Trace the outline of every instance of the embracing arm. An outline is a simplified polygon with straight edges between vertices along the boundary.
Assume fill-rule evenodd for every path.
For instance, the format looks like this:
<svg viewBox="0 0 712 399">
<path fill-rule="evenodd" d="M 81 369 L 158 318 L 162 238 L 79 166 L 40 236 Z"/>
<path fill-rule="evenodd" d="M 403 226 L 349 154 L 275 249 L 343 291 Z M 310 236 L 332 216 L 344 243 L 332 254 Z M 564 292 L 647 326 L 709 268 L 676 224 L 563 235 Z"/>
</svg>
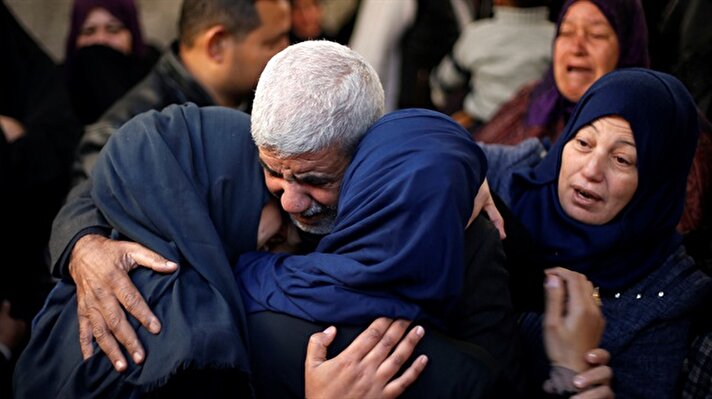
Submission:
<svg viewBox="0 0 712 399">
<path fill-rule="evenodd" d="M 332 326 L 320 333 L 313 334 L 309 340 L 305 365 L 305 397 L 310 398 L 394 398 L 400 395 L 416 380 L 427 364 L 428 358 L 422 354 L 397 378 L 393 378 L 409 357 L 424 334 L 424 329 L 417 325 L 401 340 L 411 322 L 403 320 L 393 320 L 386 318 L 378 318 L 343 351 L 332 359 L 326 360 L 327 349 L 336 336 L 336 328 Z"/>
<path fill-rule="evenodd" d="M 128 365 L 118 345 L 123 345 L 136 363 L 141 363 L 146 355 L 143 348 L 127 319 L 124 309 L 141 322 L 144 327 L 154 334 L 160 333 L 161 325 L 129 278 L 128 272 L 141 265 L 163 273 L 175 271 L 178 266 L 137 243 L 107 239 L 110 227 L 94 204 L 90 196 L 91 182 L 87 181 L 73 190 L 54 223 L 50 247 L 55 273 L 65 278 L 69 277 L 76 283 L 80 344 L 83 356 L 87 359 L 92 353 L 92 337 L 107 355 L 118 372 L 125 370 Z"/>
<path fill-rule="evenodd" d="M 108 237 L 110 233 L 111 227 L 94 205 L 90 195 L 91 187 L 91 182 L 87 181 L 71 189 L 65 204 L 60 210 L 53 223 L 49 246 L 53 273 L 56 277 L 65 278 L 70 278 L 68 267 L 69 260 L 72 250 L 79 239 L 88 234 L 96 234 Z"/>
</svg>

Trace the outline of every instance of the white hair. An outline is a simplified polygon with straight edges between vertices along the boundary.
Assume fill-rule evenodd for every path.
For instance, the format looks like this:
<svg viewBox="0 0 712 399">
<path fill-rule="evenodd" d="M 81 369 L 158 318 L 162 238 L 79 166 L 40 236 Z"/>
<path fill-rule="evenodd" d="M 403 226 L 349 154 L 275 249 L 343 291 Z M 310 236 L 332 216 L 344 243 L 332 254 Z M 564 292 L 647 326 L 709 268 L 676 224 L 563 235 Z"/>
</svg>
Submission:
<svg viewBox="0 0 712 399">
<path fill-rule="evenodd" d="M 345 46 L 330 41 L 307 41 L 288 47 L 270 60 L 262 73 L 257 86 L 252 111 L 252 137 L 257 146 L 268 149 L 284 157 L 316 152 L 329 148 L 339 148 L 350 157 L 365 132 L 384 112 L 384 92 L 377 73 L 359 54 Z"/>
</svg>

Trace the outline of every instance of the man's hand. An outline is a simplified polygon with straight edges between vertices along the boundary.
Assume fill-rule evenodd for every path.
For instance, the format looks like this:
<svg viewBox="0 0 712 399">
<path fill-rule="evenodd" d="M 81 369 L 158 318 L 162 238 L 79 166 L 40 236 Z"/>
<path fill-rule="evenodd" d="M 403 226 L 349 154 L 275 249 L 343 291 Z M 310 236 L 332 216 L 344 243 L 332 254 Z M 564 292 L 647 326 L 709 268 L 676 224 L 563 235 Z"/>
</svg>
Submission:
<svg viewBox="0 0 712 399">
<path fill-rule="evenodd" d="M 590 368 L 585 359 L 585 354 L 598 346 L 604 329 L 605 323 L 599 307 L 593 296 L 594 290 L 592 285 L 584 275 L 562 268 L 546 269 L 546 306 L 544 318 L 544 340 L 547 354 L 552 365 L 564 367 L 580 373 Z"/>
<path fill-rule="evenodd" d="M 320 333 L 313 334 L 309 341 L 305 366 L 305 396 L 310 399 L 319 398 L 394 398 L 402 394 L 407 387 L 414 382 L 426 366 L 428 358 L 424 355 L 419 356 L 403 374 L 396 379 L 391 380 L 412 353 L 416 345 L 424 335 L 424 329 L 418 325 L 412 329 L 402 341 L 398 343 L 411 322 L 403 320 L 393 321 L 387 318 L 378 318 L 342 352 L 332 359 L 326 361 L 327 349 L 336 336 L 336 328 L 332 326 Z"/>
<path fill-rule="evenodd" d="M 119 343 L 127 349 L 136 364 L 140 364 L 145 358 L 145 352 L 134 331 L 127 319 L 122 307 L 142 324 L 150 333 L 158 334 L 162 326 L 128 276 L 128 272 L 139 266 L 147 267 L 157 272 L 168 273 L 177 270 L 177 264 L 169 261 L 137 243 L 110 240 L 100 235 L 89 234 L 78 240 L 72 251 L 69 263 L 69 272 L 77 287 L 77 297 L 80 344 L 82 354 L 85 359 L 92 355 L 92 336 L 109 358 L 117 371 L 125 371 L 127 363 L 120 350 Z"/>
<path fill-rule="evenodd" d="M 480 187 L 475 199 L 473 212 L 467 226 L 483 211 L 487 214 L 490 220 L 497 229 L 501 240 L 505 239 L 506 237 L 504 221 L 500 213 L 494 203 L 488 183 L 487 179 L 485 179 Z"/>
<path fill-rule="evenodd" d="M 589 351 L 586 355 L 586 361 L 592 368 L 575 376 L 573 382 L 576 387 L 583 392 L 571 397 L 571 399 L 614 399 L 614 394 L 610 386 L 613 375 L 612 369 L 607 365 L 610 360 L 610 354 L 604 349 L 599 348 Z"/>
</svg>

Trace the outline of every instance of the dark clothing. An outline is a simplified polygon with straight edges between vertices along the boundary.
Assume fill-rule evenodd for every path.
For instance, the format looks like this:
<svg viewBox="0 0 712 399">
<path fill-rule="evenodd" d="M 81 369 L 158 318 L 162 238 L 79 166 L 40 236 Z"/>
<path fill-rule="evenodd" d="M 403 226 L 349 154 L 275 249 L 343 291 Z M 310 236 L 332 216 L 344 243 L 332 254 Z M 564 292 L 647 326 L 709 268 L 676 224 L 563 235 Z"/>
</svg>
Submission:
<svg viewBox="0 0 712 399">
<path fill-rule="evenodd" d="M 426 335 L 416 348 L 411 360 L 423 352 L 429 356 L 429 364 L 416 382 L 406 390 L 403 397 L 471 398 L 494 397 L 509 397 L 519 379 L 515 356 L 517 348 L 513 333 L 514 326 L 507 286 L 507 274 L 503 267 L 504 256 L 497 231 L 484 216 L 479 216 L 466 231 L 464 290 L 456 306 L 457 312 L 446 321 L 450 332 L 445 335 L 426 325 Z M 310 334 L 324 329 L 328 325 L 320 325 L 272 312 L 260 312 L 248 316 L 253 372 L 253 382 L 258 395 L 277 398 L 304 397 L 303 382 L 306 345 Z M 363 327 L 339 326 L 335 343 L 329 348 L 329 358 L 333 357 L 349 344 Z"/>
<path fill-rule="evenodd" d="M 182 104 L 191 101 L 199 106 L 214 105 L 214 101 L 185 68 L 179 59 L 177 43 L 174 43 L 170 50 L 166 51 L 150 73 L 136 86 L 114 104 L 96 123 L 86 127 L 84 135 L 79 144 L 77 158 L 74 163 L 72 180 L 74 185 L 86 179 L 93 167 L 99 152 L 106 143 L 111 135 L 122 125 L 134 116 L 149 110 L 160 110 L 171 104 Z"/>
<path fill-rule="evenodd" d="M 692 313 L 712 287 L 712 280 L 696 269 L 692 260 L 686 255 L 683 247 L 679 247 L 658 269 L 628 289 L 602 296 L 602 311 L 607 323 L 600 346 L 611 353 L 610 365 L 615 375 L 612 386 L 617 398 L 676 398 L 679 394 L 678 381 L 688 349 Z M 520 329 L 525 337 L 528 355 L 524 356 L 535 369 L 526 367 L 526 373 L 533 381 L 533 386 L 541 386 L 541 382 L 548 376 L 548 367 L 541 341 L 542 332 L 541 328 L 542 316 L 538 314 L 527 314 L 521 321 Z M 699 364 L 708 360 L 702 352 L 697 352 L 693 360 Z"/>
<path fill-rule="evenodd" d="M 148 50 L 148 46 L 144 42 L 137 10 L 136 5 L 134 0 L 74 0 L 71 12 L 71 17 L 69 30 L 66 41 L 65 50 L 65 62 L 71 64 L 76 53 L 76 43 L 82 29 L 82 27 L 90 13 L 97 8 L 102 8 L 122 23 L 131 36 L 131 53 L 140 57 L 144 56 Z"/>
<path fill-rule="evenodd" d="M 665 1 L 656 8 L 651 7 L 649 14 L 651 18 L 655 18 L 657 25 L 651 25 L 651 37 L 654 32 L 659 41 L 650 50 L 654 49 L 653 68 L 675 75 L 684 83 L 695 99 L 698 106 L 707 119 L 712 119 L 712 79 L 709 72 L 712 64 L 712 33 L 709 28 L 708 22 L 712 16 L 712 3 L 705 0 L 680 0 L 675 2 Z M 648 6 L 646 1 L 646 12 Z"/>
<path fill-rule="evenodd" d="M 460 33 L 456 17 L 450 1 L 434 0 L 418 0 L 415 20 L 404 34 L 401 40 L 401 52 L 399 96 L 398 108 L 420 107 L 433 109 L 434 107 L 430 99 L 430 89 L 429 78 L 431 70 L 436 67 L 445 55 L 451 51 Z"/>
<path fill-rule="evenodd" d="M 258 397 L 271 398 L 304 398 L 304 362 L 309 335 L 323 330 L 327 325 L 319 325 L 278 313 L 260 312 L 248 316 L 252 361 L 254 387 Z M 491 357 L 479 347 L 444 336 L 426 327 L 426 334 L 416 348 L 412 356 L 403 364 L 403 370 L 420 354 L 427 354 L 429 360 L 426 368 L 416 381 L 400 397 L 407 398 L 484 398 L 501 396 L 492 396 L 493 371 L 490 363 Z M 335 340 L 329 348 L 328 358 L 333 357 L 348 346 L 365 327 L 341 326 L 338 330 Z"/>
<path fill-rule="evenodd" d="M 64 65 L 68 90 L 70 94 L 75 113 L 83 125 L 87 125 L 96 121 L 107 109 L 147 75 L 160 56 L 157 49 L 148 46 L 144 56 L 126 55 L 109 47 L 100 45 L 87 46 L 76 51 L 71 64 Z"/>
<path fill-rule="evenodd" d="M 112 137 L 99 158 L 91 180 L 91 196 L 98 209 L 114 227 L 113 237 L 135 241 L 180 264 L 178 272 L 162 275 L 140 267 L 131 273 L 132 280 L 164 326 L 160 334 L 154 336 L 130 319 L 147 353 L 146 361 L 139 367 L 130 361 L 125 373 L 117 373 L 101 350 L 96 346 L 94 356 L 83 362 L 79 348 L 75 285 L 61 281 L 51 293 L 47 304 L 37 317 L 31 341 L 18 363 L 15 375 L 15 394 L 17 398 L 54 397 L 127 397 L 153 391 L 171 382 L 165 393 L 178 389 L 172 382 L 184 378 L 194 379 L 197 386 L 209 383 L 221 388 L 223 394 L 249 391 L 245 377 L 249 372 L 246 324 L 240 295 L 231 275 L 230 265 L 241 253 L 256 247 L 258 225 L 262 208 L 268 197 L 254 146 L 249 131 L 249 116 L 237 111 L 215 107 L 200 109 L 193 105 L 167 107 L 162 113 L 149 112 L 131 120 Z"/>
<path fill-rule="evenodd" d="M 683 381 L 683 388 L 682 397 L 685 399 L 709 398 L 712 393 L 712 331 L 708 330 L 705 334 L 697 336 L 692 343 L 691 349 L 688 357 L 685 362 L 684 373 L 686 377 Z M 703 316 L 709 318 L 708 313 Z"/>
<path fill-rule="evenodd" d="M 69 174 L 71 162 L 80 132 L 80 126 L 72 114 L 70 101 L 60 72 L 52 61 L 24 30 L 2 1 L 0 1 L 0 48 L 3 53 L 0 62 L 0 116 L 12 118 L 22 125 L 25 134 L 9 143 L 4 132 L 0 127 L 0 238 L 0 303 L 6 299 L 11 305 L 11 317 L 23 320 L 29 328 L 32 319 L 39 310 L 53 284 L 46 259 L 46 249 L 52 221 L 60 206 L 69 186 Z M 27 337 L 20 337 L 20 343 L 12 349 L 14 358 L 6 359 L 0 353 L 0 397 L 10 397 L 12 371 L 15 365 L 15 358 L 22 350 Z"/>
<path fill-rule="evenodd" d="M 45 253 L 52 221 L 68 189 L 69 169 L 80 129 L 73 115 L 60 70 L 22 28 L 4 4 L 0 1 L 0 46 L 3 56 L 0 66 L 0 114 L 15 119 L 24 126 L 25 134 L 14 142 L 7 142 L 4 132 L 0 129 L 0 211 L 0 251 L 0 300 L 8 299 L 12 302 L 13 316 L 24 319 L 29 323 L 42 304 L 50 283 Z"/>
<path fill-rule="evenodd" d="M 65 48 L 65 66 L 67 83 L 75 113 L 84 126 L 96 121 L 109 107 L 147 74 L 161 55 L 158 50 L 144 42 L 134 0 L 74 0 L 72 5 L 70 28 L 67 36 Z M 94 45 L 87 47 L 77 48 L 77 41 L 88 16 L 96 9 L 103 9 L 120 22 L 131 36 L 131 47 L 128 54 L 124 54 L 117 50 L 104 45 Z"/>
</svg>

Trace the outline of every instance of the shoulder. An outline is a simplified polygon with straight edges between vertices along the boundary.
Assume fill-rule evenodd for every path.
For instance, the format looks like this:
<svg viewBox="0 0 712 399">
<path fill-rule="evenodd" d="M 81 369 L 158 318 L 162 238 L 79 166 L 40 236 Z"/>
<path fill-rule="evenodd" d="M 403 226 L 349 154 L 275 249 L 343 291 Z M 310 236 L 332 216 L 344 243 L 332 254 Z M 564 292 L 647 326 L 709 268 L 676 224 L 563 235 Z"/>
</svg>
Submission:
<svg viewBox="0 0 712 399">
<path fill-rule="evenodd" d="M 525 168 L 532 168 L 541 162 L 547 151 L 542 143 L 539 139 L 533 138 L 524 141 L 517 145 L 489 144 L 479 143 L 487 160 L 488 166 L 488 170 L 487 177 L 492 191 L 499 195 L 506 204 L 509 204 L 509 189 L 511 181 L 512 172 L 518 170 Z"/>
<path fill-rule="evenodd" d="M 702 302 L 710 293 L 712 289 L 712 279 L 697 268 L 693 260 L 685 251 L 684 246 L 680 245 L 659 267 L 631 287 L 608 295 L 604 299 L 603 311 L 606 317 L 610 322 L 609 326 L 620 331 L 640 331 L 648 326 L 670 324 L 691 319 L 692 310 Z"/>
</svg>

